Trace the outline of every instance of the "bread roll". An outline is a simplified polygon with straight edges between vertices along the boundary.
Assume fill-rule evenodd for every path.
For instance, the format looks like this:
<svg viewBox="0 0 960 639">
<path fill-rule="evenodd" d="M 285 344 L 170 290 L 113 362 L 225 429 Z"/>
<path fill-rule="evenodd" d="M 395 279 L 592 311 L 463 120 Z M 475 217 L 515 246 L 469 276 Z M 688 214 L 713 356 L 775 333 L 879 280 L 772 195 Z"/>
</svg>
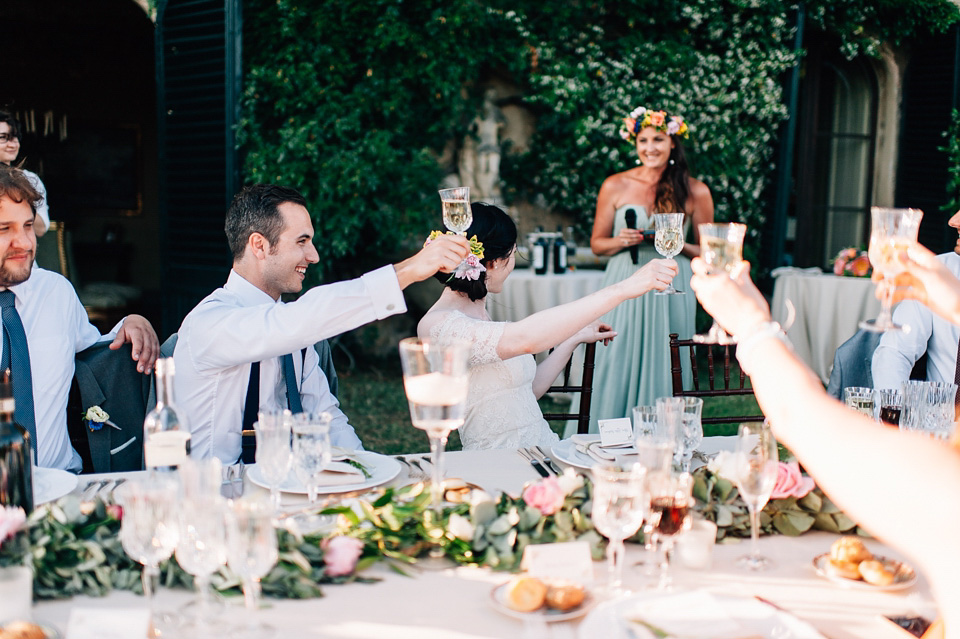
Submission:
<svg viewBox="0 0 960 639">
<path fill-rule="evenodd" d="M 867 560 L 860 563 L 858 567 L 859 573 L 865 582 L 879 586 L 887 586 L 893 583 L 895 577 L 894 573 L 888 570 L 881 561 L 874 560 Z"/>
<path fill-rule="evenodd" d="M 585 593 L 583 586 L 572 582 L 558 582 L 548 587 L 546 595 L 546 603 L 549 608 L 565 612 L 578 606 L 584 601 Z"/>
<path fill-rule="evenodd" d="M 5 625 L 0 631 L 0 639 L 46 639 L 47 635 L 43 628 L 35 624 L 24 621 L 16 621 Z"/>
<path fill-rule="evenodd" d="M 505 591 L 505 604 L 511 609 L 522 612 L 531 612 L 543 606 L 547 591 L 546 585 L 538 579 L 531 577 L 517 577 L 507 583 Z"/>
<path fill-rule="evenodd" d="M 831 575 L 854 580 L 861 580 L 861 575 L 859 571 L 859 566 L 858 562 L 839 561 L 831 559 L 826 562 L 824 567 L 826 572 Z"/>
<path fill-rule="evenodd" d="M 851 536 L 843 536 L 832 544 L 830 554 L 831 559 L 836 561 L 859 563 L 873 558 L 872 554 L 858 537 Z"/>
</svg>

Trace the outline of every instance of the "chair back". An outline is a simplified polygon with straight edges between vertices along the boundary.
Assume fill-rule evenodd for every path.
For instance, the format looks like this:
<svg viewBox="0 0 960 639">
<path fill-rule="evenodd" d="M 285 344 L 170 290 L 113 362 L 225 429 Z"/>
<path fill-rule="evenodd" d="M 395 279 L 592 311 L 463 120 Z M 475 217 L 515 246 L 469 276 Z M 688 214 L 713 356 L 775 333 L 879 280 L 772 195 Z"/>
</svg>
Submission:
<svg viewBox="0 0 960 639">
<path fill-rule="evenodd" d="M 705 399 L 728 396 L 754 396 L 754 390 L 746 384 L 747 377 L 735 360 L 735 345 L 720 345 L 700 344 L 690 340 L 680 340 L 677 333 L 671 333 L 669 337 L 670 341 L 671 376 L 673 397 L 700 397 Z M 702 424 L 733 423 L 759 421 L 763 421 L 764 415 L 733 415 L 702 418 Z M 682 371 L 683 365 L 682 349 L 685 349 L 693 377 L 693 387 L 689 389 L 684 388 Z M 706 368 L 706 381 L 701 380 L 701 370 L 704 363 Z"/>
<path fill-rule="evenodd" d="M 583 369 L 580 384 L 571 383 L 572 358 L 568 361 L 564 371 L 563 384 L 551 386 L 546 392 L 569 393 L 580 393 L 578 412 L 558 413 L 545 413 L 543 416 L 545 420 L 577 420 L 577 433 L 586 435 L 589 431 L 593 381 L 595 364 L 596 343 L 585 344 Z"/>
<path fill-rule="evenodd" d="M 73 271 L 71 267 L 71 257 L 66 227 L 63 221 L 51 221 L 46 233 L 41 237 L 37 237 L 36 261 L 37 265 L 45 269 L 57 272 L 72 281 Z"/>
</svg>

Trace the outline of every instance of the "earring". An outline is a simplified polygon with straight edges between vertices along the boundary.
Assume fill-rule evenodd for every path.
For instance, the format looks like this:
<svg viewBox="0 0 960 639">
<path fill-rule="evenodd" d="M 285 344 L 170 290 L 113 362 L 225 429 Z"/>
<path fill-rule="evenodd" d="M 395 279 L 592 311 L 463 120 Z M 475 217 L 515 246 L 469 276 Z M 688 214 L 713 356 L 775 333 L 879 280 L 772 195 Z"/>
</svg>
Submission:
<svg viewBox="0 0 960 639">
<path fill-rule="evenodd" d="M 640 159 L 638 157 L 635 161 L 636 165 L 640 166 L 642 164 Z"/>
<path fill-rule="evenodd" d="M 670 159 L 669 162 L 670 165 L 674 165 L 675 163 L 676 162 L 672 159 Z"/>
</svg>

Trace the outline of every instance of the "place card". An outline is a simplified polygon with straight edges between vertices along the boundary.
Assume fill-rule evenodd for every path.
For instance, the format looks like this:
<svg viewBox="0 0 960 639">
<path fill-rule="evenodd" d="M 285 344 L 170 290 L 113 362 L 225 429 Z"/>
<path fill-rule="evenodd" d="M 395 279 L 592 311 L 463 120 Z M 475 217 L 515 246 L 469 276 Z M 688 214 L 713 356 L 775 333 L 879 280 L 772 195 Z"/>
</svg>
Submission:
<svg viewBox="0 0 960 639">
<path fill-rule="evenodd" d="M 629 418 L 618 418 L 612 419 L 598 420 L 600 436 L 600 445 L 604 447 L 629 445 L 633 443 L 633 434 L 632 423 Z"/>
<path fill-rule="evenodd" d="M 593 564 L 589 544 L 583 541 L 526 545 L 520 567 L 531 576 L 552 579 L 566 579 L 581 583 L 589 583 L 593 581 Z"/>
<path fill-rule="evenodd" d="M 150 624 L 150 610 L 146 608 L 72 608 L 70 615 L 65 639 L 128 639 L 132 637 L 146 637 L 148 633 Z"/>
</svg>

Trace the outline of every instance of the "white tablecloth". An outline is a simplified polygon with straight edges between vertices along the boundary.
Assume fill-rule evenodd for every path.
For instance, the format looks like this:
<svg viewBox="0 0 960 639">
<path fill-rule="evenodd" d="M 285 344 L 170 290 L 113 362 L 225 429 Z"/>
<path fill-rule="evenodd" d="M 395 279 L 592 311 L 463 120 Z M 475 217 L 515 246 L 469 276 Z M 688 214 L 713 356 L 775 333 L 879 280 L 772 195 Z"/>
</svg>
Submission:
<svg viewBox="0 0 960 639">
<path fill-rule="evenodd" d="M 482 569 L 456 568 L 436 572 L 422 571 L 409 578 L 397 575 L 379 565 L 367 573 L 383 579 L 379 583 L 325 586 L 323 598 L 311 600 L 267 600 L 268 607 L 260 611 L 257 617 L 279 629 L 279 636 L 320 637 L 335 639 L 463 639 L 517 637 L 575 638 L 578 621 L 552 624 L 546 630 L 533 632 L 521 622 L 494 611 L 490 601 L 490 590 L 509 576 Z M 748 543 L 716 546 L 711 571 L 690 571 L 677 566 L 674 574 L 677 587 L 706 588 L 727 594 L 759 595 L 774 602 L 815 626 L 829 639 L 901 639 L 905 636 L 880 616 L 890 614 L 933 614 L 929 588 L 923 577 L 911 589 L 900 593 L 866 592 L 844 588 L 817 576 L 810 561 L 826 550 L 837 536 L 819 532 L 792 538 L 777 535 L 761 538 L 761 551 L 776 562 L 772 570 L 754 575 L 736 568 L 736 559 L 748 551 Z M 458 476 L 491 489 L 504 489 L 518 494 L 525 482 L 539 477 L 514 450 L 448 453 L 448 476 Z M 104 598 L 77 597 L 71 600 L 38 603 L 34 616 L 64 629 L 72 607 L 119 608 L 143 606 L 143 599 L 128 592 L 115 592 Z M 191 592 L 161 588 L 156 600 L 158 610 L 173 610 L 191 599 Z M 626 586 L 640 588 L 644 584 L 640 569 L 633 567 L 643 549 L 628 544 Z M 242 601 L 233 602 L 226 617 L 234 624 L 243 620 Z M 872 539 L 865 542 L 876 553 L 903 559 L 900 555 Z M 605 578 L 605 565 L 596 562 L 594 571 L 599 579 Z"/>
<path fill-rule="evenodd" d="M 506 280 L 502 292 L 488 295 L 487 310 L 494 321 L 516 321 L 539 311 L 572 301 L 599 290 L 603 275 L 603 270 L 583 269 L 567 272 L 561 275 L 548 274 L 544 275 L 536 275 L 532 269 L 515 269 Z"/>
<path fill-rule="evenodd" d="M 796 319 L 787 332 L 796 352 L 814 371 L 824 383 L 828 382 L 837 347 L 856 333 L 859 321 L 876 317 L 881 305 L 874 295 L 875 287 L 869 278 L 839 277 L 834 275 L 787 272 L 776 278 L 771 311 L 774 319 L 783 324 L 788 318 L 786 300 L 790 300 L 796 309 Z"/>
</svg>

